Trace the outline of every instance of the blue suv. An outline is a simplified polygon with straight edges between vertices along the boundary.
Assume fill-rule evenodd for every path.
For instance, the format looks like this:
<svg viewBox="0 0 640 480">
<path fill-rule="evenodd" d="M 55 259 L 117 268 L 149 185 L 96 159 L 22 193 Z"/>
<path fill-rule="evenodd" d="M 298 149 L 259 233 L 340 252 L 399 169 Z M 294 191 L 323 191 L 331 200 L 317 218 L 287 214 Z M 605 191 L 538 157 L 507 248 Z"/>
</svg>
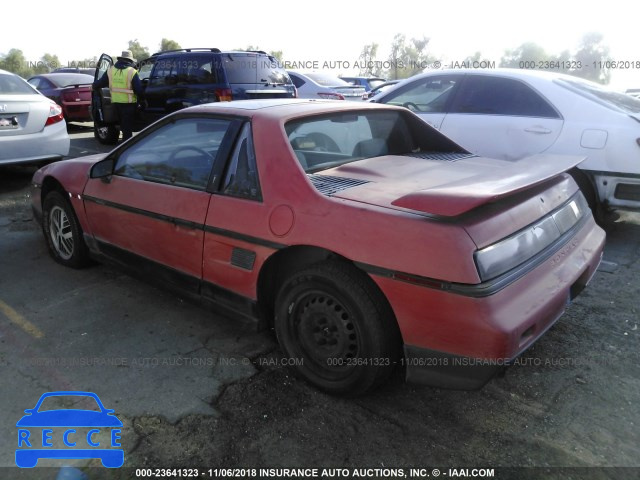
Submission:
<svg viewBox="0 0 640 480">
<path fill-rule="evenodd" d="M 160 52 L 140 62 L 136 65 L 145 90 L 134 129 L 139 130 L 168 114 L 183 108 L 200 104 L 223 101 L 269 98 L 296 98 L 296 90 L 289 76 L 274 57 L 263 51 L 222 51 L 216 48 L 201 49 L 184 49 Z M 105 88 L 100 92 L 94 92 L 92 104 L 95 137 L 103 144 L 115 144 L 120 136 L 115 113 L 111 106 L 109 89 Z M 99 78 L 114 64 L 110 55 L 102 54 L 95 72 L 95 79 Z"/>
</svg>

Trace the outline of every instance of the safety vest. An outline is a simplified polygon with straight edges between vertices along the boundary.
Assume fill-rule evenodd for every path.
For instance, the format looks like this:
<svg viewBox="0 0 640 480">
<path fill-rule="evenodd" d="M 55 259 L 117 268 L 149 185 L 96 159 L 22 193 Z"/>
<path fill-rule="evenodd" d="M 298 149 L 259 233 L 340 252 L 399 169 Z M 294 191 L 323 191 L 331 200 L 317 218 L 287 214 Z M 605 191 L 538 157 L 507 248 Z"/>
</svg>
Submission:
<svg viewBox="0 0 640 480">
<path fill-rule="evenodd" d="M 137 98 L 132 88 L 132 81 L 133 77 L 138 71 L 132 67 L 128 67 L 124 69 L 118 69 L 114 66 L 108 70 L 109 88 L 111 92 L 111 103 L 137 103 Z"/>
</svg>

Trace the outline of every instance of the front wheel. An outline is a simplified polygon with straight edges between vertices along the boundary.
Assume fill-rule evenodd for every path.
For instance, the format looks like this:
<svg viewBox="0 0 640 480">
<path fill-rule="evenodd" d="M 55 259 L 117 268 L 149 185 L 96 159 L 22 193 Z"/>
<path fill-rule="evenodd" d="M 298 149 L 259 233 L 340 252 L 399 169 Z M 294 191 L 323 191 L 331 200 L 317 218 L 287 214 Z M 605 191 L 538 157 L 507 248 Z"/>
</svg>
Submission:
<svg viewBox="0 0 640 480">
<path fill-rule="evenodd" d="M 399 357 L 401 346 L 399 330 L 391 309 L 382 295 L 367 276 L 350 265 L 334 261 L 317 264 L 294 275 L 282 285 L 276 299 L 275 331 L 279 342 L 286 355 L 295 362 L 297 373 L 314 385 L 330 393 L 356 395 L 370 391 L 389 377 Z"/>
<path fill-rule="evenodd" d="M 120 130 L 116 126 L 112 125 L 107 125 L 96 122 L 94 122 L 94 137 L 101 143 L 107 145 L 112 145 L 116 144 L 119 138 L 120 134 Z"/>
<path fill-rule="evenodd" d="M 62 193 L 55 190 L 47 194 L 43 203 L 43 218 L 42 227 L 49 251 L 54 260 L 63 265 L 74 268 L 80 268 L 86 266 L 89 262 L 89 253 L 83 237 L 83 233 L 72 206 Z"/>
</svg>

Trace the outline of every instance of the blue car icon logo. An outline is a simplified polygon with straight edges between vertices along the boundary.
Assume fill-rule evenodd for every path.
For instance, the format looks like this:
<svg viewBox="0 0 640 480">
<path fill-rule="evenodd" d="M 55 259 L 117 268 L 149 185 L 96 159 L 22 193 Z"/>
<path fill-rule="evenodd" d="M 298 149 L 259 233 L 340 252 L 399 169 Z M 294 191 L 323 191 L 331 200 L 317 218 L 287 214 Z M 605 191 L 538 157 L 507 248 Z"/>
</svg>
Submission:
<svg viewBox="0 0 640 480">
<path fill-rule="evenodd" d="M 47 392 L 42 395 L 34 408 L 25 410 L 26 415 L 17 422 L 18 432 L 18 447 L 15 453 L 15 459 L 17 467 L 26 468 L 35 467 L 39 459 L 88 459 L 99 458 L 104 466 L 110 468 L 118 468 L 124 464 L 124 452 L 119 443 L 122 423 L 114 414 L 114 410 L 105 408 L 97 395 L 91 392 L 71 391 Z M 42 404 L 61 403 L 67 402 L 74 406 L 81 403 L 93 408 L 88 409 L 74 408 L 64 408 L 46 409 Z"/>
</svg>

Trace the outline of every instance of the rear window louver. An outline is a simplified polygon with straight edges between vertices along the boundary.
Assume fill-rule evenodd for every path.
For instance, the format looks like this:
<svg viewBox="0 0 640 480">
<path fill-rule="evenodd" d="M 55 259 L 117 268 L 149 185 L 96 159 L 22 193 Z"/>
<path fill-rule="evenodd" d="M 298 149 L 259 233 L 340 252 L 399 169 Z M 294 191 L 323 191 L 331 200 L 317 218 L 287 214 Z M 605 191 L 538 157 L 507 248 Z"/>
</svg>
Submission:
<svg viewBox="0 0 640 480">
<path fill-rule="evenodd" d="M 365 184 L 370 183 L 369 181 L 347 178 L 324 175 L 310 174 L 307 176 L 314 186 L 321 194 L 329 196 L 333 195 L 343 190 Z"/>
<path fill-rule="evenodd" d="M 404 155 L 406 156 L 430 160 L 443 161 L 455 161 L 475 157 L 476 155 L 469 153 L 428 152 L 418 152 L 416 153 L 411 153 Z"/>
</svg>

